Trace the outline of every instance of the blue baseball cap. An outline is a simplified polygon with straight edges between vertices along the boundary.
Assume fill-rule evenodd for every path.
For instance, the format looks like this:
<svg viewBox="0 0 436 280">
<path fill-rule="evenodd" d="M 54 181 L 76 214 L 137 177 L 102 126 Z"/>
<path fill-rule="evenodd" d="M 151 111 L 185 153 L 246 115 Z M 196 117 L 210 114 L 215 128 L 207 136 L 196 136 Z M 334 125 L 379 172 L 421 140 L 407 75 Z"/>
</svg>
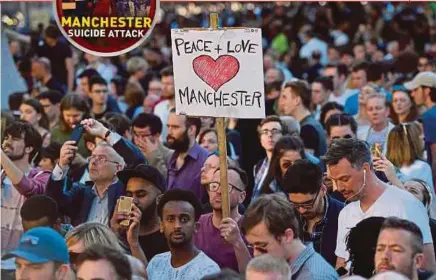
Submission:
<svg viewBox="0 0 436 280">
<path fill-rule="evenodd" d="M 2 259 L 7 259 L 13 257 L 17 257 L 22 258 L 32 263 L 38 264 L 53 261 L 65 264 L 69 264 L 69 255 L 67 246 L 64 238 L 56 231 L 48 227 L 37 227 L 26 232 L 20 239 L 18 247 L 14 250 L 6 254 Z"/>
</svg>

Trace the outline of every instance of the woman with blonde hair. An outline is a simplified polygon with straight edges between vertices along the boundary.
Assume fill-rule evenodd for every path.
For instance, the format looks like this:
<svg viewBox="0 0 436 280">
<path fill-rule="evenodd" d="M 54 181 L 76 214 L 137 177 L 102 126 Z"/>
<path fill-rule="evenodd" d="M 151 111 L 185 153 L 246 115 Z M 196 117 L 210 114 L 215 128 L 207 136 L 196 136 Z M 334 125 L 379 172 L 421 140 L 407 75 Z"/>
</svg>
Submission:
<svg viewBox="0 0 436 280">
<path fill-rule="evenodd" d="M 134 257 L 127 255 L 116 235 L 106 226 L 100 223 L 92 222 L 79 225 L 69 232 L 65 237 L 70 257 L 70 263 L 74 266 L 78 256 L 86 250 L 89 246 L 96 244 L 100 244 L 108 246 L 118 251 L 123 254 L 126 254 L 132 267 L 133 274 L 138 275 L 140 279 L 141 277 L 146 278 L 144 274 L 145 270 L 144 264 L 148 263 L 143 252 L 142 251 L 142 256 L 136 256 Z M 142 264 L 139 260 L 146 261 Z"/>
</svg>

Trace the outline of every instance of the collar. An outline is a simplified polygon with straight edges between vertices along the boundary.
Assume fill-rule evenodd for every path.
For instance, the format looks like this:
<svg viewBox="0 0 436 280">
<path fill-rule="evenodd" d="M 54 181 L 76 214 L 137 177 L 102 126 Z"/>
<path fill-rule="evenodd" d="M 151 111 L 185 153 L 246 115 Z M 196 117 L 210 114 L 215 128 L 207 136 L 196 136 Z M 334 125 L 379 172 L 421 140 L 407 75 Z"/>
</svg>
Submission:
<svg viewBox="0 0 436 280">
<path fill-rule="evenodd" d="M 85 184 L 87 186 L 91 186 L 92 184 L 92 189 L 91 187 L 92 192 L 94 195 L 98 196 L 97 191 L 97 189 L 96 184 L 91 181 L 86 181 Z M 111 185 L 108 186 L 103 192 L 103 196 L 107 195 L 106 194 L 110 188 L 112 186 L 117 183 L 118 183 L 118 178 L 115 178 Z"/>
<path fill-rule="evenodd" d="M 315 254 L 315 251 L 312 243 L 309 243 L 306 247 L 298 256 L 293 263 L 292 261 L 291 264 L 291 270 L 293 274 L 300 270 L 307 260 Z"/>
<path fill-rule="evenodd" d="M 192 146 L 188 152 L 188 155 L 192 158 L 196 160 L 198 160 L 199 157 L 203 148 L 196 142 L 195 142 L 193 146 Z"/>
</svg>

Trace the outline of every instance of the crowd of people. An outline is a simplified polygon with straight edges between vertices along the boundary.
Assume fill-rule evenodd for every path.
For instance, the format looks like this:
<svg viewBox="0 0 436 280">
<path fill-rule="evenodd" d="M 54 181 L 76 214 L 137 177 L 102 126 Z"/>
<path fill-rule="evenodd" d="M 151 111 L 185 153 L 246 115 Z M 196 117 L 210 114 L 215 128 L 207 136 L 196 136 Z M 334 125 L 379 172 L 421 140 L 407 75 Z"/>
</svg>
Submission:
<svg viewBox="0 0 436 280">
<path fill-rule="evenodd" d="M 279 280 L 356 279 L 436 279 L 436 205 L 434 200 L 436 177 L 436 7 L 433 3 L 354 3 L 338 2 L 321 5 L 317 3 L 270 4 L 243 4 L 236 10 L 225 4 L 216 6 L 223 26 L 262 27 L 264 46 L 265 99 L 266 119 L 226 119 L 227 181 L 230 209 L 229 217 L 223 216 L 220 158 L 215 118 L 176 115 L 175 89 L 169 38 L 171 28 L 201 26 L 207 22 L 207 8 L 198 13 L 176 13 L 177 6 L 162 3 L 163 18 L 146 44 L 126 55 L 109 59 L 81 52 L 69 44 L 53 24 L 27 35 L 6 29 L 11 54 L 29 90 L 9 95 L 9 111 L 1 111 L 1 270 L 3 279 L 148 279 L 152 280 L 217 279 Z M 130 211 L 122 211 L 120 205 L 128 197 L 133 201 Z M 78 126 L 84 130 L 77 138 Z"/>
</svg>

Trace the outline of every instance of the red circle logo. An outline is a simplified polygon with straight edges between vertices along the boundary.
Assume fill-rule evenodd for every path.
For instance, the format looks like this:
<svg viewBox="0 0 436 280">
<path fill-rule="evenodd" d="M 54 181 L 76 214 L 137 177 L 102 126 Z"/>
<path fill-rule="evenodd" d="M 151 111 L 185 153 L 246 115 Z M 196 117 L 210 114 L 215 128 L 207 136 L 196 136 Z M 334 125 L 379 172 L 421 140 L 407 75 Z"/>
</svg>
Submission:
<svg viewBox="0 0 436 280">
<path fill-rule="evenodd" d="M 157 17 L 156 14 L 159 9 L 159 0 L 54 0 L 56 19 L 62 33 L 69 40 L 71 44 L 85 52 L 99 56 L 115 56 L 123 54 L 132 50 L 144 42 L 151 32 L 156 22 Z"/>
</svg>

